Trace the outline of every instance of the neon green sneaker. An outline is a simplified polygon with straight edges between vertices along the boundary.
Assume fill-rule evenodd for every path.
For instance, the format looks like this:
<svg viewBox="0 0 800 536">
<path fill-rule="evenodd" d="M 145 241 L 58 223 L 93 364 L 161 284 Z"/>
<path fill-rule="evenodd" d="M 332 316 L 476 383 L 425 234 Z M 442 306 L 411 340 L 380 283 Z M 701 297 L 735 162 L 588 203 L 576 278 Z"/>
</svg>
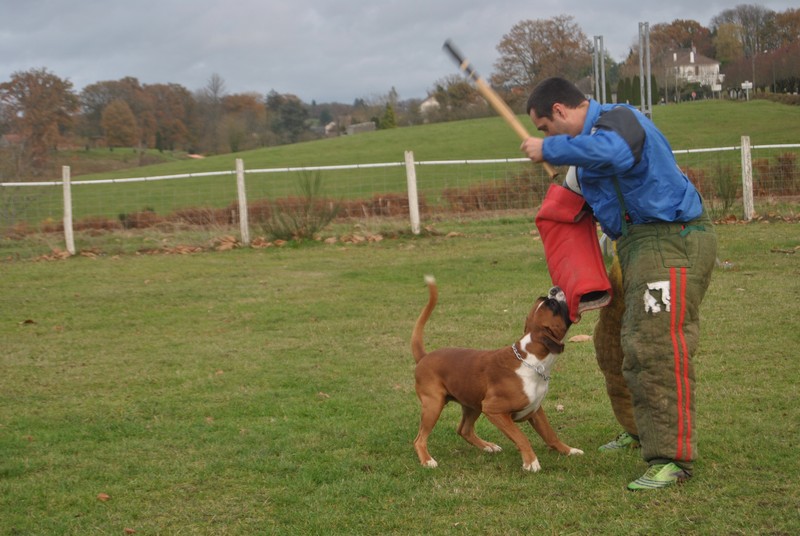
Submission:
<svg viewBox="0 0 800 536">
<path fill-rule="evenodd" d="M 598 451 L 607 452 L 625 449 L 635 449 L 640 447 L 639 438 L 624 431 L 613 440 L 599 447 Z"/>
<path fill-rule="evenodd" d="M 651 465 L 645 473 L 645 474 L 628 484 L 628 490 L 635 491 L 649 489 L 657 489 L 666 487 L 683 482 L 689 479 L 691 475 L 675 464 L 670 462 L 666 464 L 661 464 Z"/>
</svg>

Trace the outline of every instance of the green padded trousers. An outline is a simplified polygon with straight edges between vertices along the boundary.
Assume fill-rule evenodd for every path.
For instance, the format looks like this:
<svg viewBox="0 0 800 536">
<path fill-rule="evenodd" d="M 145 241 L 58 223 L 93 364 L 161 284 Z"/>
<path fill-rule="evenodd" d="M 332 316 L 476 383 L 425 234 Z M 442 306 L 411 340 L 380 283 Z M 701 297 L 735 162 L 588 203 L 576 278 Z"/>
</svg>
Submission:
<svg viewBox="0 0 800 536">
<path fill-rule="evenodd" d="M 716 260 L 717 239 L 711 222 L 705 214 L 696 220 L 686 223 L 660 223 L 629 226 L 627 235 L 618 239 L 617 248 L 623 276 L 625 310 L 622 318 L 621 337 L 623 358 L 622 372 L 631 395 L 636 426 L 642 447 L 642 456 L 649 464 L 673 462 L 690 472 L 697 455 L 695 424 L 695 377 L 692 358 L 698 348 L 700 323 L 699 308 L 709 284 Z"/>
</svg>

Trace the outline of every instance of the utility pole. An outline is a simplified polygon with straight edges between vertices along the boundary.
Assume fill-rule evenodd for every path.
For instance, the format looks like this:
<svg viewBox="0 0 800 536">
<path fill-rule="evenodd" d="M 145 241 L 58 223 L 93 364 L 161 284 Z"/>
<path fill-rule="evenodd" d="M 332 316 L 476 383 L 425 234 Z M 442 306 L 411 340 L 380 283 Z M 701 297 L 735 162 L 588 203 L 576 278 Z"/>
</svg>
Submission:
<svg viewBox="0 0 800 536">
<path fill-rule="evenodd" d="M 605 76 L 605 72 L 603 36 L 594 36 L 593 59 L 593 66 L 595 78 L 595 99 L 602 104 L 607 103 Z"/>
<path fill-rule="evenodd" d="M 652 118 L 652 102 L 650 47 L 649 22 L 639 22 L 639 55 L 640 77 L 640 90 L 641 104 L 640 109 L 646 116 Z M 645 68 L 645 61 L 646 63 L 646 71 Z"/>
</svg>

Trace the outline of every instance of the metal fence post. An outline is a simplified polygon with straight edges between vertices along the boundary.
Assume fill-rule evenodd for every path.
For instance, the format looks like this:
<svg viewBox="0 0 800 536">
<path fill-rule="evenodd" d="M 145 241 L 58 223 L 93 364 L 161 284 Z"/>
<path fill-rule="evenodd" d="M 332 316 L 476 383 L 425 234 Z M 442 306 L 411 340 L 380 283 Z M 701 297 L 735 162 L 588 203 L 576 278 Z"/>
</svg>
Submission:
<svg viewBox="0 0 800 536">
<path fill-rule="evenodd" d="M 744 208 L 744 219 L 749 221 L 754 217 L 754 204 L 753 181 L 752 161 L 750 140 L 749 136 L 741 136 L 741 162 L 743 187 L 742 192 Z"/>
<path fill-rule="evenodd" d="M 62 166 L 63 205 L 63 223 L 66 247 L 67 251 L 72 255 L 76 253 L 74 241 L 73 222 L 71 191 L 71 171 L 69 166 Z"/>
<path fill-rule="evenodd" d="M 409 213 L 411 224 L 412 233 L 416 235 L 420 234 L 420 220 L 418 199 L 415 166 L 413 151 L 405 151 L 405 162 L 407 181 L 409 205 Z"/>
<path fill-rule="evenodd" d="M 237 188 L 238 195 L 239 219 L 241 237 L 241 241 L 244 246 L 250 246 L 249 224 L 247 200 L 246 195 L 244 165 L 242 159 L 235 159 L 236 168 Z"/>
</svg>

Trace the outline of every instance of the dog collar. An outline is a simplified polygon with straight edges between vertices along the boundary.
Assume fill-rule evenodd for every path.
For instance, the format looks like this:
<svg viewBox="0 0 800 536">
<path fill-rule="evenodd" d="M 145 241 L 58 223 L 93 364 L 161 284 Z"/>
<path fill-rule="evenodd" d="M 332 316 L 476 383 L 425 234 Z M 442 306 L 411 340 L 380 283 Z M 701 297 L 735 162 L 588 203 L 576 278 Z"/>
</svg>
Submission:
<svg viewBox="0 0 800 536">
<path fill-rule="evenodd" d="M 534 370 L 545 382 L 549 382 L 550 376 L 545 374 L 545 370 L 542 364 L 533 365 L 527 362 L 522 356 L 518 350 L 515 342 L 511 347 L 517 359 L 524 365 Z"/>
</svg>

